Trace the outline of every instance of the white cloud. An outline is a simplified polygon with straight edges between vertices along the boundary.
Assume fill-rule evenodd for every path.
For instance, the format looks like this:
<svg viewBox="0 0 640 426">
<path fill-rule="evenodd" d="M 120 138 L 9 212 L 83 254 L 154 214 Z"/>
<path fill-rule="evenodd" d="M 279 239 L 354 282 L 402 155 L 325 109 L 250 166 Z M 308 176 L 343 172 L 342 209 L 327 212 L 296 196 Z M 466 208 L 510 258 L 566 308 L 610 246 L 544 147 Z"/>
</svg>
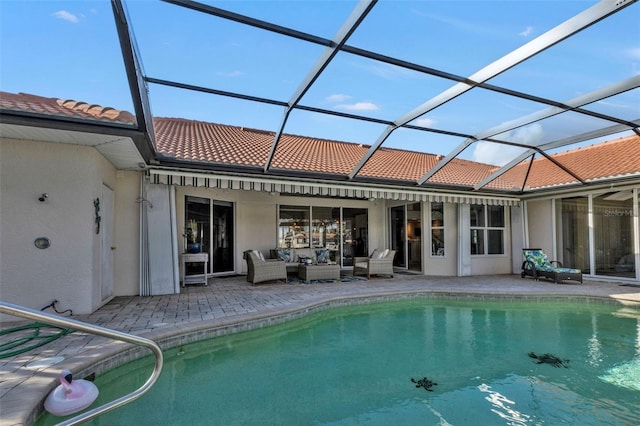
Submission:
<svg viewBox="0 0 640 426">
<path fill-rule="evenodd" d="M 627 49 L 626 52 L 627 56 L 628 56 L 633 59 L 640 60 L 640 47 L 636 48 Z"/>
<path fill-rule="evenodd" d="M 416 119 L 414 123 L 419 126 L 427 127 L 431 127 L 436 124 L 436 121 L 432 119 L 426 118 L 418 118 L 420 119 Z"/>
<path fill-rule="evenodd" d="M 351 96 L 343 94 L 335 94 L 328 96 L 325 100 L 329 102 L 344 102 L 351 98 Z"/>
<path fill-rule="evenodd" d="M 79 21 L 79 17 L 69 12 L 62 10 L 54 13 L 51 15 L 59 19 L 65 20 L 72 23 L 78 23 Z"/>
<path fill-rule="evenodd" d="M 369 102 L 357 102 L 352 104 L 340 104 L 335 106 L 336 109 L 343 109 L 353 111 L 368 111 L 379 110 L 378 106 L 373 103 Z"/>
<path fill-rule="evenodd" d="M 235 71 L 225 72 L 218 72 L 217 75 L 225 77 L 229 77 L 233 78 L 245 75 L 245 73 L 241 71 L 237 70 L 233 70 Z"/>
<path fill-rule="evenodd" d="M 473 161 L 500 166 L 504 165 L 523 152 L 524 148 L 517 147 L 501 144 L 482 141 L 475 144 L 472 156 Z M 505 140 L 533 146 L 540 143 L 544 132 L 540 124 L 534 122 L 534 124 L 513 130 L 513 131 L 496 136 L 497 139 Z"/>
<path fill-rule="evenodd" d="M 525 29 L 525 30 L 518 34 L 521 36 L 526 37 L 530 36 L 533 32 L 533 27 L 529 26 Z"/>
</svg>

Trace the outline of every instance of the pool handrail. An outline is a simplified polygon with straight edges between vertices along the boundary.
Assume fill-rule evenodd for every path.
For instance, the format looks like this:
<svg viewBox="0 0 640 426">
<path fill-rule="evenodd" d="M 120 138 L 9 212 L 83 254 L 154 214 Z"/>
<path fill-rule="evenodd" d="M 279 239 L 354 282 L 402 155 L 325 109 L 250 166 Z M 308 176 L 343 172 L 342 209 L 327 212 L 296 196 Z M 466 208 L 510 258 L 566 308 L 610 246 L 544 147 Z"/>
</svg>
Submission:
<svg viewBox="0 0 640 426">
<path fill-rule="evenodd" d="M 18 305 L 0 301 L 0 312 L 57 326 L 81 331 L 146 347 L 150 349 L 155 355 L 155 366 L 151 375 L 143 385 L 136 390 L 115 400 L 85 412 L 59 423 L 59 425 L 75 425 L 86 421 L 125 405 L 140 397 L 150 389 L 159 377 L 163 366 L 163 356 L 162 349 L 153 340 L 83 322 L 66 317 L 58 316 Z"/>
</svg>

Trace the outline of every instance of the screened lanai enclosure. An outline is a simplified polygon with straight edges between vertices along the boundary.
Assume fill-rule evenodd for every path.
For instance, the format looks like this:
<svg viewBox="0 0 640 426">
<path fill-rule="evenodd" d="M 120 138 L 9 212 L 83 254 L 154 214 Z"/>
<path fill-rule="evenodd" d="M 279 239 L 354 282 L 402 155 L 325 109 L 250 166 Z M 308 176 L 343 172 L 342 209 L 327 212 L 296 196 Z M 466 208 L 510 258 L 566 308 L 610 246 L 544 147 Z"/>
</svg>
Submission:
<svg viewBox="0 0 640 426">
<path fill-rule="evenodd" d="M 536 238 L 566 264 L 591 275 L 640 279 L 639 158 L 625 154 L 640 149 L 640 7 L 637 0 L 521 1 L 450 0 L 276 1 L 154 1 L 99 0 L 90 2 L 40 1 L 0 3 L 1 92 L 5 95 L 0 110 L 3 138 L 92 146 L 119 171 L 139 173 L 144 183 L 115 195 L 137 190 L 135 208 L 151 209 L 144 185 L 161 187 L 172 223 L 156 247 L 165 247 L 171 261 L 156 263 L 176 266 L 175 253 L 210 253 L 204 266 L 210 275 L 242 273 L 241 252 L 261 243 L 264 252 L 278 248 L 324 248 L 341 267 L 352 267 L 355 259 L 381 246 L 395 250 L 394 267 L 422 274 L 440 261 L 442 274 L 471 274 L 471 259 L 487 260 L 477 273 L 518 270 L 518 247 Z M 187 262 L 187 274 L 202 272 L 202 264 Z M 262 219 L 266 224 L 257 232 L 245 231 Z M 606 154 L 593 154 L 592 147 L 610 147 Z M 151 234 L 140 224 L 142 241 Z"/>
<path fill-rule="evenodd" d="M 164 162 L 149 147 L 154 145 L 153 117 L 174 117 L 240 126 L 270 133 L 271 150 L 252 173 L 277 174 L 272 162 L 283 133 L 363 144 L 367 149 L 348 169 L 332 177 L 354 181 L 371 179 L 366 167 L 378 159 L 382 148 L 404 149 L 438 155 L 436 162 L 421 164 L 413 175 L 402 178 L 408 185 L 523 193 L 536 185 L 530 162 L 557 152 L 639 132 L 640 104 L 640 36 L 637 1 L 327 1 L 219 1 L 201 2 L 182 0 L 150 2 L 112 0 L 87 3 L 71 2 L 3 2 L 2 7 L 3 90 L 84 100 L 135 113 L 135 124 L 116 124 L 131 135 L 148 161 Z M 481 178 L 472 176 L 452 183 L 446 176 L 459 171 L 451 165 L 454 157 L 501 167 Z M 589 180 L 558 159 L 553 161 L 555 172 L 565 176 L 566 181 L 580 186 Z M 24 114 L 6 110 L 5 120 L 20 122 Z M 82 119 L 57 116 L 81 126 Z M 44 27 L 46 31 L 30 32 L 30 25 Z M 53 112 L 31 113 L 47 118 Z M 507 187 L 500 180 L 509 176 Z M 28 62 L 23 52 L 30 51 Z"/>
</svg>

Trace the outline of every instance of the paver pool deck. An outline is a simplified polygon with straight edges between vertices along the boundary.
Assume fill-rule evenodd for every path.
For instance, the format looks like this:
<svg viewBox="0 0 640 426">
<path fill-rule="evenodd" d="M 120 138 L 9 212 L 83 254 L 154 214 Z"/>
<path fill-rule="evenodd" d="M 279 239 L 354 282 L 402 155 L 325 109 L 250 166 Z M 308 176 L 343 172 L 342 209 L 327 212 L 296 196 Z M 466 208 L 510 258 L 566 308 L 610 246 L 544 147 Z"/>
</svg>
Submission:
<svg viewBox="0 0 640 426">
<path fill-rule="evenodd" d="M 583 301 L 590 303 L 613 303 L 640 307 L 640 287 L 611 282 L 585 280 L 584 284 L 555 284 L 549 281 L 535 281 L 531 279 L 521 279 L 519 275 L 501 275 L 462 277 L 436 277 L 406 274 L 396 274 L 394 278 L 374 277 L 370 280 L 328 283 L 296 284 L 275 281 L 253 286 L 242 276 L 209 279 L 209 286 L 189 286 L 180 289 L 181 294 L 147 297 L 135 296 L 117 297 L 90 315 L 73 315 L 73 319 L 152 339 L 165 348 L 223 334 L 259 327 L 289 320 L 326 307 L 377 300 L 435 296 L 470 299 L 524 299 L 534 301 L 552 300 Z M 68 368 L 81 377 L 92 372 L 102 372 L 136 357 L 141 353 L 148 354 L 150 350 L 126 351 L 132 345 L 80 332 L 74 332 L 42 347 L 0 361 L 0 425 L 30 425 L 42 408 L 42 401 L 57 384 L 57 377 L 61 369 Z M 64 361 L 52 366 L 28 367 L 30 363 L 62 356 Z M 2 323 L 3 328 L 13 327 L 17 323 Z M 59 309 L 66 309 L 63 303 L 58 305 Z M 23 323 L 31 321 L 15 319 Z"/>
</svg>

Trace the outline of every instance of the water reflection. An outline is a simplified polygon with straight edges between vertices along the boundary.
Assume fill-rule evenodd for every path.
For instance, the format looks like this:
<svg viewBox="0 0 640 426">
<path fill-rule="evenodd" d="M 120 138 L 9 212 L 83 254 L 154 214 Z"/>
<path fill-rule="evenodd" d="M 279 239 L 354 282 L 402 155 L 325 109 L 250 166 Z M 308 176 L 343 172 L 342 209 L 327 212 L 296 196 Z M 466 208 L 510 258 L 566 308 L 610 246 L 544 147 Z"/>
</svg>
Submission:
<svg viewBox="0 0 640 426">
<path fill-rule="evenodd" d="M 508 425 L 521 426 L 526 425 L 531 416 L 523 414 L 510 405 L 515 405 L 515 402 L 509 399 L 505 396 L 496 391 L 493 391 L 489 385 L 483 383 L 477 387 L 482 392 L 490 394 L 484 398 L 491 403 L 494 408 L 490 410 L 509 422 Z"/>
</svg>

